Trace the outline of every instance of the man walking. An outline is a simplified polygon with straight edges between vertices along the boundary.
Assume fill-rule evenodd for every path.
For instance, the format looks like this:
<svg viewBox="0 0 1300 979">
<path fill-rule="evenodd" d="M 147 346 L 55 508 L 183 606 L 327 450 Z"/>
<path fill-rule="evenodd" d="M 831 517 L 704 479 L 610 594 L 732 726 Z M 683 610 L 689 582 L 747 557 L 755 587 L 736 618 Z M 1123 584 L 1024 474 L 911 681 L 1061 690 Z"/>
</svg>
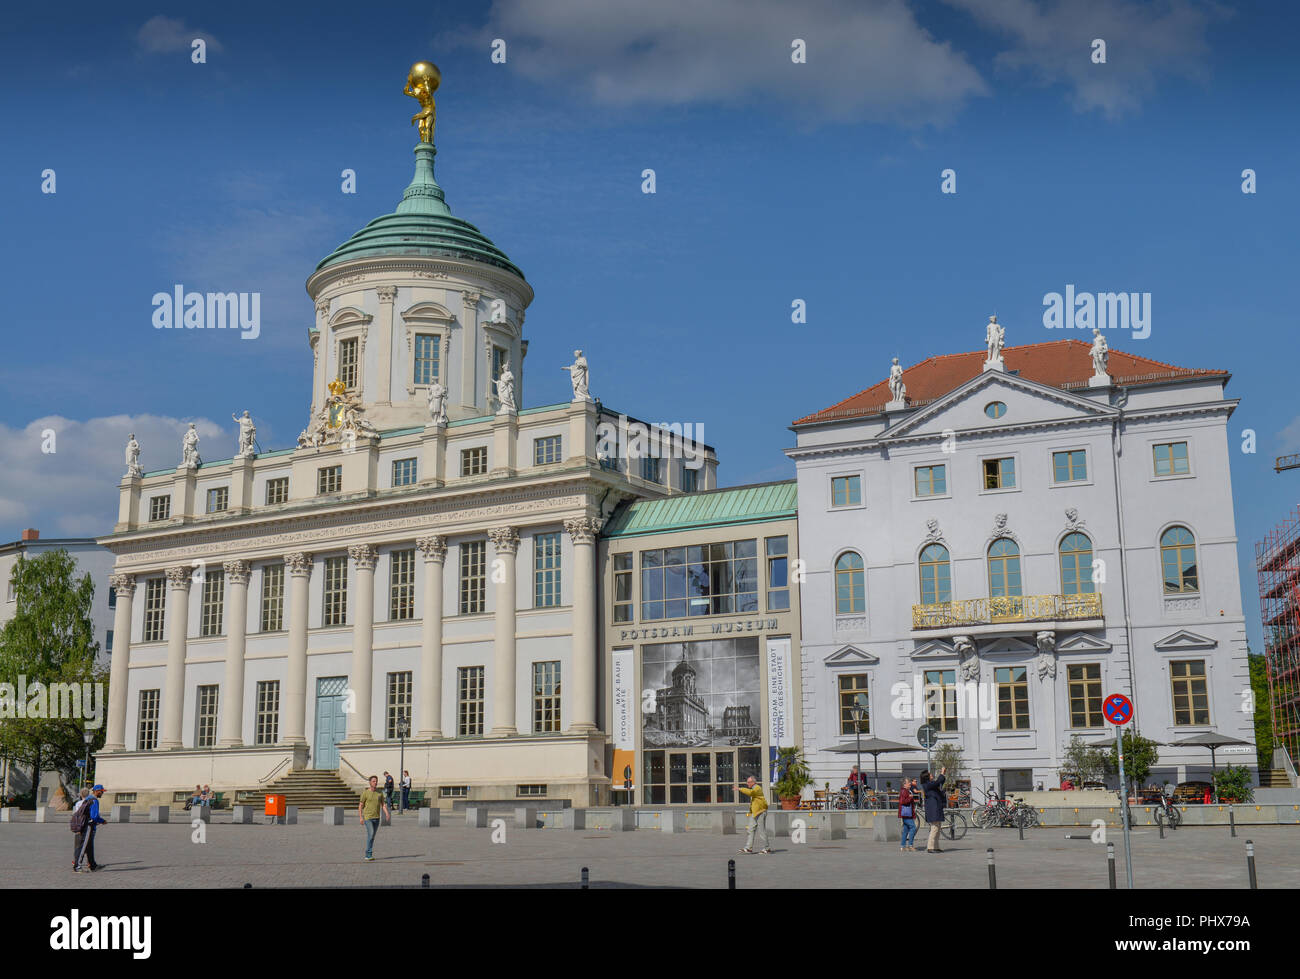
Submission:
<svg viewBox="0 0 1300 979">
<path fill-rule="evenodd" d="M 739 786 L 739 791 L 750 798 L 750 805 L 748 817 L 746 846 L 738 852 L 752 854 L 756 834 L 761 833 L 763 843 L 762 854 L 771 854 L 770 841 L 766 825 L 768 804 L 762 786 L 758 785 L 754 777 L 750 776 L 744 785 Z"/>
<path fill-rule="evenodd" d="M 95 861 L 94 840 L 98 826 L 107 822 L 100 816 L 99 799 L 103 796 L 104 788 L 101 784 L 95 784 L 84 801 L 79 804 L 73 815 L 74 830 L 80 843 L 74 862 L 74 871 L 83 872 L 93 872 L 101 869 L 101 865 Z M 80 833 L 76 828 L 78 816 L 82 820 Z"/>
<path fill-rule="evenodd" d="M 366 841 L 365 861 L 374 861 L 373 844 L 380 824 L 381 812 L 384 819 L 391 819 L 390 811 L 384 795 L 378 789 L 378 776 L 373 775 L 369 777 L 369 787 L 362 792 L 358 810 L 359 820 L 366 829 Z"/>
<path fill-rule="evenodd" d="M 923 771 L 920 777 L 920 785 L 925 801 L 925 818 L 929 827 L 926 853 L 940 853 L 944 852 L 938 845 L 940 831 L 943 823 L 944 811 L 947 806 L 947 796 L 943 789 L 946 768 L 941 768 L 940 777 L 932 780 L 929 771 Z"/>
<path fill-rule="evenodd" d="M 74 835 L 74 861 L 73 872 L 81 872 L 80 861 L 85 841 L 90 790 L 88 787 L 82 787 L 79 791 L 78 801 L 72 811 L 70 828 Z"/>
</svg>

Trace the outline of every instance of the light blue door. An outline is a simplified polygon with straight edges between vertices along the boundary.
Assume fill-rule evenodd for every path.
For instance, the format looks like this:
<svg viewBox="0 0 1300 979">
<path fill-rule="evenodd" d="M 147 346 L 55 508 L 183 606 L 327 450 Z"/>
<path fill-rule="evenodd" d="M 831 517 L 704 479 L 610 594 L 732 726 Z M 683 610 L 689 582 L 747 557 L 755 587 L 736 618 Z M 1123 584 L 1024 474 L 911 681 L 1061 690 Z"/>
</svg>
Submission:
<svg viewBox="0 0 1300 979">
<path fill-rule="evenodd" d="M 345 712 L 347 677 L 318 678 L 317 685 L 315 728 L 315 746 L 313 754 L 313 767 L 317 769 L 336 769 L 340 766 L 337 745 L 346 738 L 346 716 Z"/>
</svg>

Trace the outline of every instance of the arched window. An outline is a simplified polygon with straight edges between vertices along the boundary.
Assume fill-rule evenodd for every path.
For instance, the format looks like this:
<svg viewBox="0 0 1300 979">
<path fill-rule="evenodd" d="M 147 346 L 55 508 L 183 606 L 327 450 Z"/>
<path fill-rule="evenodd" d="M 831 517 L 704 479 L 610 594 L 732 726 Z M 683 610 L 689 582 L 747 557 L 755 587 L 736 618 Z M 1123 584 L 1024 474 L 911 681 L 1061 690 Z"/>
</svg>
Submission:
<svg viewBox="0 0 1300 979">
<path fill-rule="evenodd" d="M 1165 594 L 1195 592 L 1199 591 L 1194 536 L 1186 527 L 1175 526 L 1168 529 L 1161 537 L 1161 560 Z"/>
<path fill-rule="evenodd" d="M 1092 594 L 1095 590 L 1092 574 L 1092 550 L 1090 538 L 1081 533 L 1071 533 L 1062 540 L 1059 549 L 1062 590 L 1063 595 Z"/>
<path fill-rule="evenodd" d="M 1022 594 L 1019 550 L 1017 544 L 1009 538 L 1000 538 L 991 545 L 988 552 L 990 597 L 1018 596 Z"/>
<path fill-rule="evenodd" d="M 942 544 L 933 543 L 924 548 L 919 558 L 921 604 L 927 605 L 951 602 L 951 576 L 949 552 Z"/>
<path fill-rule="evenodd" d="M 838 558 L 835 565 L 836 614 L 852 614 L 865 612 L 865 580 L 863 559 L 856 552 L 847 551 Z"/>
</svg>

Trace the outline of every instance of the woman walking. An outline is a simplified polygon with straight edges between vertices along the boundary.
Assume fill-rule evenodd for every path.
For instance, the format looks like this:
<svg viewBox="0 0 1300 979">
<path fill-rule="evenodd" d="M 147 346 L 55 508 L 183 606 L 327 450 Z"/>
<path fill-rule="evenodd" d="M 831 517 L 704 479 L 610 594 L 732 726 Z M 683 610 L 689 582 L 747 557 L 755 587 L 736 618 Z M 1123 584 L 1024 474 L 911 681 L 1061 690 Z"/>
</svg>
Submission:
<svg viewBox="0 0 1300 979">
<path fill-rule="evenodd" d="M 902 830 L 900 852 L 915 851 L 914 843 L 917 829 L 917 825 L 914 798 L 910 788 L 913 780 L 904 779 L 900 791 L 898 815 L 902 821 Z"/>
</svg>

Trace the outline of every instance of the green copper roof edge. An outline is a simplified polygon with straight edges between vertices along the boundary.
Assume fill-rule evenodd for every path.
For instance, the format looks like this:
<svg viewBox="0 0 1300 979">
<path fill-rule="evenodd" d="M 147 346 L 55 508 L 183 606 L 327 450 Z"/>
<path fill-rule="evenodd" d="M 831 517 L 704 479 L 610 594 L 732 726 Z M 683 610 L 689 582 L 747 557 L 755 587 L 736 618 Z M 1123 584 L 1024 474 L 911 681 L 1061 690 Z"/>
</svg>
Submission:
<svg viewBox="0 0 1300 979">
<path fill-rule="evenodd" d="M 782 480 L 635 501 L 618 512 L 610 522 L 602 536 L 609 538 L 634 536 L 711 526 L 727 526 L 797 517 L 797 483 L 793 480 Z"/>
<path fill-rule="evenodd" d="M 785 509 L 733 518 L 724 518 L 712 520 L 689 521 L 660 525 L 628 531 L 616 530 L 600 535 L 606 539 L 618 539 L 640 537 L 691 529 L 701 529 L 709 527 L 739 526 L 747 524 L 767 522 L 784 519 L 796 519 L 797 509 Z"/>
</svg>

